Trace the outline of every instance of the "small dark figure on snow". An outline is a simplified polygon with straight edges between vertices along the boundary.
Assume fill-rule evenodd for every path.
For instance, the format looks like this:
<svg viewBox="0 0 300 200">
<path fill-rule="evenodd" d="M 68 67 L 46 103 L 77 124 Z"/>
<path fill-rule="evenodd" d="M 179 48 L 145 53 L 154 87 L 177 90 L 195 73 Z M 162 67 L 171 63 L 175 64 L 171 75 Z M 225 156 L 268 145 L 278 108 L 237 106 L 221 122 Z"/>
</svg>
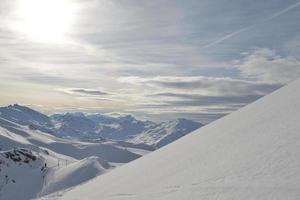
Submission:
<svg viewBox="0 0 300 200">
<path fill-rule="evenodd" d="M 42 171 L 46 170 L 47 166 L 47 163 L 44 163 L 44 165 L 41 169 L 41 171 Z"/>
</svg>

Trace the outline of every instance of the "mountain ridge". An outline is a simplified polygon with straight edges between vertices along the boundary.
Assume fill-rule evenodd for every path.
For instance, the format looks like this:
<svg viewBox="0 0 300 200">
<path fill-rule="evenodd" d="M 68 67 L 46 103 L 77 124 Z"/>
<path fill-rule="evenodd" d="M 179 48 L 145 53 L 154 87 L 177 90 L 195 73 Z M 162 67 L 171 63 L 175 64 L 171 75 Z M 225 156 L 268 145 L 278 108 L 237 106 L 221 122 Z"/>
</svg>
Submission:
<svg viewBox="0 0 300 200">
<path fill-rule="evenodd" d="M 31 129 L 49 133 L 58 137 L 69 137 L 81 139 L 87 139 L 104 141 L 106 139 L 110 140 L 125 141 L 137 144 L 146 144 L 154 147 L 155 148 L 159 148 L 177 139 L 202 126 L 204 124 L 181 118 L 164 122 L 156 123 L 148 120 L 146 121 L 139 120 L 131 115 L 122 115 L 113 117 L 105 114 L 86 114 L 78 112 L 72 113 L 69 112 L 60 114 L 55 114 L 48 116 L 25 106 L 15 104 L 4 107 L 0 107 L 0 117 L 4 118 L 22 125 L 26 125 Z"/>
</svg>

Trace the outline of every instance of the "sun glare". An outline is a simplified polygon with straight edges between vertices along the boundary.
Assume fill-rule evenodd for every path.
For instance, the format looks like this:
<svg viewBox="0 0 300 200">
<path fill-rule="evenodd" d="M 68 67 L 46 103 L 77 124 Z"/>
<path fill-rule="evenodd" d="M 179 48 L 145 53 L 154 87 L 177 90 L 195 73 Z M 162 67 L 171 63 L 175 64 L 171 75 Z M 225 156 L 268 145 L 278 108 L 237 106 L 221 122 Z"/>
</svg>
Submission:
<svg viewBox="0 0 300 200">
<path fill-rule="evenodd" d="M 38 41 L 49 42 L 57 42 L 65 40 L 66 35 L 70 30 L 75 18 L 75 5 L 69 0 L 19 0 L 17 6 L 16 13 L 18 22 L 15 24 L 15 28 L 20 32 L 25 34 L 33 39 Z"/>
</svg>

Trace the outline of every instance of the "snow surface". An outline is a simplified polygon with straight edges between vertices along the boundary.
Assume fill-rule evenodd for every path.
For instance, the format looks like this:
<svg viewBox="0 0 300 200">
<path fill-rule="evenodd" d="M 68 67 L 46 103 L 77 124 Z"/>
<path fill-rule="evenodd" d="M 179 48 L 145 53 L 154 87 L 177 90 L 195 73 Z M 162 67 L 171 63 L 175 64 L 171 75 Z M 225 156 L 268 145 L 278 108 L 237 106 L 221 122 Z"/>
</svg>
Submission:
<svg viewBox="0 0 300 200">
<path fill-rule="evenodd" d="M 192 200 L 207 199 L 230 200 L 263 200 L 267 199 L 278 200 L 298 200 L 300 196 L 300 128 L 299 118 L 300 112 L 300 79 L 239 110 L 192 133 L 162 148 L 139 159 L 101 176 L 68 192 L 49 196 L 48 199 L 80 200 L 106 199 L 135 200 L 179 200 L 188 199 Z"/>
<path fill-rule="evenodd" d="M 0 117 L 0 200 L 28 200 L 75 186 L 89 180 L 114 168 L 109 162 L 113 162 L 113 166 L 117 166 L 126 163 L 140 157 L 141 153 L 134 153 L 134 147 L 132 152 L 127 149 L 119 143 L 98 143 L 84 142 L 76 140 L 58 138 L 50 134 L 25 126 L 16 123 Z"/>
</svg>

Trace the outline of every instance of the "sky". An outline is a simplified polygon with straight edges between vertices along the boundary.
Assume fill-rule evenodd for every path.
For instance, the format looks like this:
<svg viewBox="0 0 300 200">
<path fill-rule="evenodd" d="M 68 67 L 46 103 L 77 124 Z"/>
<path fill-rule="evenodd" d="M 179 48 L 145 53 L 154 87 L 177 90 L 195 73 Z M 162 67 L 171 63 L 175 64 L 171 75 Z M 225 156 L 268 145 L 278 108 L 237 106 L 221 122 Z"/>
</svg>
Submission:
<svg viewBox="0 0 300 200">
<path fill-rule="evenodd" d="M 142 119 L 163 120 L 181 117 L 192 119 L 203 123 L 207 123 L 225 115 L 275 90 L 300 76 L 300 1 L 294 0 L 213 0 L 94 0 L 0 0 L 0 106 L 16 103 L 27 105 L 47 113 L 78 111 L 85 112 L 118 113 L 130 113 Z"/>
</svg>

